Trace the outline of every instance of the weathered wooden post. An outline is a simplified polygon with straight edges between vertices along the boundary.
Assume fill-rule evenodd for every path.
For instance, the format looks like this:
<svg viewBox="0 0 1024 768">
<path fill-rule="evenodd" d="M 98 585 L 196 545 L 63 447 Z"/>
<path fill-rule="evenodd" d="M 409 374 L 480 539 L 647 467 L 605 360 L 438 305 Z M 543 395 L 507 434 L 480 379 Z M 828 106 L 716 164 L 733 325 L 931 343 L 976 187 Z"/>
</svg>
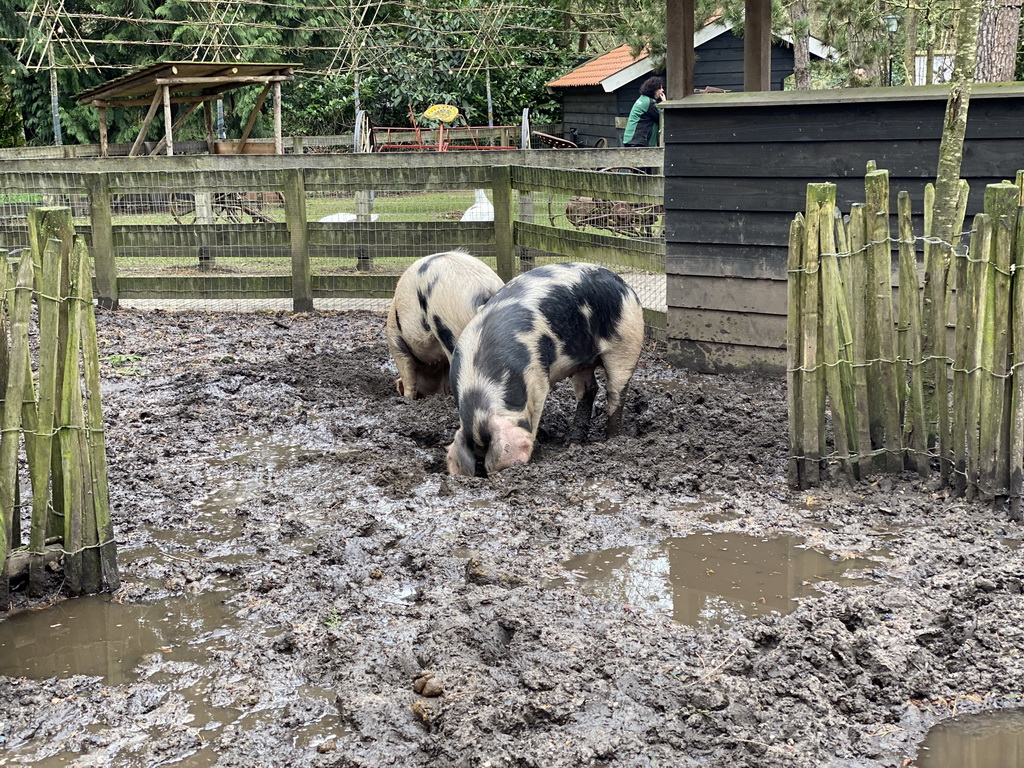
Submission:
<svg viewBox="0 0 1024 768">
<path fill-rule="evenodd" d="M 368 190 L 356 190 L 355 195 L 356 221 L 362 223 L 370 224 L 372 220 L 373 201 L 372 192 Z M 372 259 L 369 255 L 365 244 L 358 244 L 357 253 L 356 270 L 362 272 L 369 272 L 372 268 Z"/>
<path fill-rule="evenodd" d="M 982 362 L 984 358 L 984 314 L 987 303 L 986 286 L 987 260 L 991 252 L 991 228 L 989 216 L 982 214 L 974 219 L 975 236 L 971 244 L 971 260 L 968 270 L 968 292 L 970 296 L 972 324 L 968 344 L 967 368 L 969 379 L 966 418 L 966 457 L 967 471 L 966 489 L 969 499 L 977 496 L 981 452 L 980 433 L 983 380 Z"/>
<path fill-rule="evenodd" d="M 1010 454 L 1010 519 L 1017 521 L 1024 519 L 1024 210 L 1018 208 L 1013 249 L 1014 276 L 1012 283 L 1012 305 L 1011 324 L 1012 330 Z M 1024 204 L 1024 171 L 1018 171 L 1016 185 L 1019 191 L 1018 205 Z"/>
<path fill-rule="evenodd" d="M 848 318 L 844 325 L 842 318 L 845 314 L 845 291 L 842 284 L 834 236 L 834 216 L 836 189 L 834 184 L 821 184 L 817 211 L 807 213 L 818 218 L 820 256 L 821 314 L 821 348 L 827 394 L 832 414 L 834 442 L 839 461 L 850 478 L 856 477 L 856 436 L 852 433 L 847 406 L 847 394 L 843 382 L 849 380 L 849 363 L 845 356 L 850 353 L 843 341 L 848 329 Z"/>
<path fill-rule="evenodd" d="M 1010 395 L 1009 382 L 1010 324 L 1006 321 L 1012 317 L 1010 297 L 1010 281 L 1014 232 L 1016 225 L 1019 191 L 1013 183 L 990 184 L 985 191 L 985 210 L 993 226 L 992 253 L 987 282 L 991 283 L 990 302 L 991 315 L 987 315 L 983 330 L 986 336 L 985 347 L 987 358 L 983 361 L 988 377 L 982 400 L 982 459 L 984 463 L 982 491 L 985 498 L 1006 497 L 1009 492 L 1009 447 Z"/>
<path fill-rule="evenodd" d="M 112 215 L 108 173 L 84 174 L 90 202 L 90 216 L 92 239 L 92 252 L 94 260 L 96 277 L 96 290 L 99 306 L 105 309 L 118 309 L 117 265 L 113 237 Z"/>
<path fill-rule="evenodd" d="M 806 202 L 807 217 L 803 250 L 801 315 L 803 319 L 800 377 L 801 385 L 804 471 L 801 478 L 807 488 L 818 484 L 820 477 L 820 464 L 825 454 L 824 411 L 825 379 L 820 360 L 820 309 L 821 305 L 819 244 L 821 220 L 817 213 L 820 206 L 829 200 L 829 184 L 808 184 Z M 830 217 L 827 226 L 833 226 Z"/>
<path fill-rule="evenodd" d="M 852 205 L 847 231 L 849 244 L 850 262 L 848 270 L 850 277 L 850 319 L 852 336 L 851 359 L 853 367 L 853 413 L 859 458 L 859 467 L 862 479 L 868 476 L 877 463 L 874 456 L 871 432 L 871 399 L 869 395 L 869 360 L 874 358 L 868 354 L 868 305 L 873 303 L 873 295 L 868 278 L 867 235 L 864 204 Z M 877 339 L 874 339 L 875 354 L 877 358 Z"/>
<path fill-rule="evenodd" d="M 871 265 L 875 300 L 874 332 L 878 339 L 878 357 L 874 367 L 878 375 L 877 407 L 872 410 L 880 416 L 877 425 L 880 429 L 885 452 L 885 466 L 889 472 L 899 472 L 902 468 L 903 462 L 901 446 L 900 411 L 900 394 L 896 382 L 896 359 L 894 337 L 895 329 L 892 305 L 892 250 L 889 226 L 889 195 L 888 170 L 872 170 L 865 176 L 866 206 L 866 218 L 869 240 L 868 252 Z"/>
<path fill-rule="evenodd" d="M 899 267 L 899 341 L 898 355 L 903 367 L 902 384 L 899 389 L 902 396 L 903 387 L 910 387 L 904 412 L 903 434 L 908 463 L 923 477 L 928 476 L 927 435 L 924 405 L 924 393 L 921 369 L 924 363 L 921 351 L 920 287 L 918 278 L 910 196 L 907 192 L 901 190 L 898 194 Z"/>
<path fill-rule="evenodd" d="M 36 282 L 39 330 L 39 344 L 37 378 L 38 400 L 37 438 L 35 442 L 34 463 L 31 456 L 29 464 L 33 493 L 33 510 L 29 544 L 30 556 L 29 593 L 35 595 L 41 595 L 45 580 L 43 554 L 49 528 L 49 489 L 47 480 L 51 470 L 58 383 L 58 350 L 61 345 L 60 312 L 60 293 L 62 266 L 71 249 L 74 233 L 70 210 L 65 208 L 34 208 L 29 213 L 30 241 L 33 252 L 41 255 L 41 273 Z"/>
<path fill-rule="evenodd" d="M 513 236 L 511 166 L 493 166 L 492 171 L 492 192 L 494 213 L 496 272 L 506 282 L 515 277 L 515 246 Z"/>
<path fill-rule="evenodd" d="M 34 274 L 32 250 L 23 250 L 12 299 L 6 298 L 11 276 L 5 265 L 0 281 L 4 290 L 3 300 L 8 306 L 11 329 L 11 347 L 5 368 L 4 406 L 2 415 L 0 435 L 0 515 L 3 525 L 0 535 L 0 608 L 5 610 L 9 602 L 9 574 L 7 566 L 10 549 L 15 544 L 20 544 L 20 526 L 16 524 L 19 512 L 16 502 L 18 498 L 18 453 L 23 397 L 26 382 L 30 382 L 28 331 Z M 3 341 L 6 349 L 6 333 Z"/>
<path fill-rule="evenodd" d="M 60 472 L 54 475 L 54 485 L 62 485 L 65 510 L 63 531 L 66 579 L 70 592 L 91 592 L 116 589 L 119 584 L 115 555 L 115 545 L 110 515 L 99 377 L 99 356 L 96 336 L 88 252 L 81 238 L 75 237 L 70 262 L 70 289 L 67 295 L 68 314 L 67 353 L 63 361 L 64 371 L 61 399 Z"/>
<path fill-rule="evenodd" d="M 968 254 L 958 253 L 955 273 L 956 289 L 956 324 L 954 342 L 953 377 L 953 394 L 954 414 L 952 440 L 953 454 L 954 490 L 961 495 L 966 493 L 969 482 L 973 482 L 969 473 L 969 450 L 973 450 L 972 440 L 978 426 L 974 419 L 972 395 L 976 364 L 974 338 L 977 319 L 976 292 L 976 268 L 974 264 L 978 254 L 984 251 L 983 243 L 987 237 L 987 217 L 980 213 L 973 222 L 971 239 Z"/>
<path fill-rule="evenodd" d="M 306 208 L 306 191 L 302 169 L 288 169 L 281 172 L 284 176 L 285 214 L 291 242 L 293 311 L 299 312 L 313 311 L 312 276 Z"/>
<path fill-rule="evenodd" d="M 807 488 L 803 480 L 804 468 L 802 390 L 802 323 L 803 319 L 802 304 L 803 246 L 806 237 L 804 216 L 798 212 L 790 228 L 787 270 L 788 274 L 787 289 L 787 400 L 790 455 L 788 465 L 788 480 L 793 487 Z"/>
</svg>

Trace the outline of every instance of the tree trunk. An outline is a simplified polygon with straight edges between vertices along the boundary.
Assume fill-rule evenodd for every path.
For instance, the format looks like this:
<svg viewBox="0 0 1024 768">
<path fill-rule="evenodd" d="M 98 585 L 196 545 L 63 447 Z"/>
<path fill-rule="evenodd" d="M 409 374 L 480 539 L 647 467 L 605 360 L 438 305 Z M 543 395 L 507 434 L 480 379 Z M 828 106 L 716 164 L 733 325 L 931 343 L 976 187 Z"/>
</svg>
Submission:
<svg viewBox="0 0 1024 768">
<path fill-rule="evenodd" d="M 1013 0 L 984 0 L 979 29 L 977 61 L 975 77 L 978 82 L 1000 82 L 1014 80 L 1016 58 L 1021 20 L 1021 5 Z"/>
<path fill-rule="evenodd" d="M 932 248 L 925 274 L 925 295 L 933 291 L 940 297 L 945 294 L 946 278 L 952 258 L 953 248 L 959 241 L 957 230 L 957 214 L 961 189 L 960 176 L 969 105 L 977 59 L 978 32 L 982 4 L 988 0 L 962 0 L 956 35 L 954 62 L 940 145 L 931 231 L 925 233 L 938 243 Z M 952 468 L 946 384 L 946 366 L 940 362 L 946 358 L 946 337 L 944 332 L 937 332 L 927 342 L 937 363 L 934 382 L 937 388 L 938 420 L 937 432 L 941 477 L 948 481 Z"/>
<path fill-rule="evenodd" d="M 917 13 L 916 9 L 911 8 L 906 11 L 905 20 L 906 45 L 904 53 L 904 64 L 907 75 L 906 84 L 911 85 L 916 84 L 916 63 L 918 22 Z"/>
<path fill-rule="evenodd" d="M 809 0 L 795 0 L 790 6 L 790 16 L 793 33 L 794 67 L 794 82 L 797 90 L 811 90 L 811 77 L 809 51 Z"/>
</svg>

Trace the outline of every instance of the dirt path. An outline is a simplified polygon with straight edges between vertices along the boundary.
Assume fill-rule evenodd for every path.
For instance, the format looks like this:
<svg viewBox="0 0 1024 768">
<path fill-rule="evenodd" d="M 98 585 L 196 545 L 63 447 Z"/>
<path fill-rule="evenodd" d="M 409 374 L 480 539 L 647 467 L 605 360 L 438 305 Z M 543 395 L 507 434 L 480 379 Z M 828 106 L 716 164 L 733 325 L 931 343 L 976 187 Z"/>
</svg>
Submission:
<svg viewBox="0 0 1024 768">
<path fill-rule="evenodd" d="M 394 392 L 381 315 L 366 313 L 299 315 L 122 312 L 99 315 L 115 523 L 125 584 L 116 601 L 66 601 L 86 614 L 105 611 L 99 638 L 86 640 L 83 623 L 62 642 L 108 662 L 84 675 L 0 678 L 0 766 L 629 766 L 902 766 L 932 723 L 952 713 L 1016 705 L 1024 688 L 1024 557 L 1021 529 L 993 511 L 928 489 L 910 475 L 851 487 L 840 481 L 812 494 L 795 494 L 785 486 L 785 383 L 758 377 L 700 376 L 670 369 L 649 349 L 635 378 L 626 411 L 627 436 L 604 443 L 599 415 L 589 445 L 569 448 L 562 442 L 572 410 L 571 387 L 561 384 L 546 406 L 535 461 L 488 479 L 447 477 L 443 452 L 457 425 L 451 400 L 403 401 Z M 739 559 L 673 560 L 696 535 L 724 550 L 783 540 L 794 561 L 766 574 Z M 721 594 L 702 593 L 693 621 L 676 621 L 695 598 L 677 585 L 700 572 L 723 590 L 755 588 L 758 578 L 780 578 L 746 607 Z M 805 543 L 852 567 L 850 582 L 817 582 L 821 563 L 801 571 Z M 39 612 L 41 636 L 63 632 L 53 613 Z M 797 599 L 770 604 L 782 582 L 806 595 Z M 0 625 L 3 629 L 37 613 L 22 609 Z M 119 646 L 102 636 L 122 631 Z"/>
</svg>

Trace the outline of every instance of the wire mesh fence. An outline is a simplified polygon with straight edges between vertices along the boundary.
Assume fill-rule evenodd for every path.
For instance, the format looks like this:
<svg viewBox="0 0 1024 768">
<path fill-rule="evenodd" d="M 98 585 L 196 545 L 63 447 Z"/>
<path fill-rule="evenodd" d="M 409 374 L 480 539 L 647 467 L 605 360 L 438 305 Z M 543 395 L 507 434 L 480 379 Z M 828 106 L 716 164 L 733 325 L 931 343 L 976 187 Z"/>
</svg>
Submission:
<svg viewBox="0 0 1024 768">
<path fill-rule="evenodd" d="M 458 248 L 482 259 L 506 279 L 536 263 L 573 260 L 593 261 L 613 267 L 635 286 L 648 310 L 665 313 L 662 177 L 533 168 L 516 170 L 519 188 L 512 192 L 510 168 L 493 153 L 410 153 L 317 158 L 303 147 L 300 164 L 262 156 L 161 163 L 155 158 L 131 159 L 117 171 L 58 172 L 54 161 L 41 161 L 41 172 L 0 171 L 0 249 L 13 252 L 27 245 L 26 215 L 33 206 L 60 204 L 72 208 L 76 226 L 94 254 L 97 296 L 111 306 L 254 309 L 386 309 L 398 277 L 412 261 L 427 254 Z M 550 164 L 599 163 L 608 155 L 558 151 Z M 515 240 L 498 238 L 497 232 L 515 222 Z"/>
<path fill-rule="evenodd" d="M 515 218 L 514 237 L 517 248 L 517 271 L 521 272 L 538 265 L 570 260 L 598 263 L 620 274 L 635 290 L 644 308 L 648 330 L 656 338 L 664 338 L 666 303 L 664 212 L 664 179 L 633 168 L 616 167 L 595 171 L 587 171 L 526 167 L 512 170 L 512 186 L 517 189 L 513 208 Z"/>
<path fill-rule="evenodd" d="M 0 251 L 17 252 L 29 247 L 29 230 L 28 218 L 30 209 L 41 206 L 62 206 L 71 209 L 74 225 L 87 231 L 90 220 L 90 201 L 87 189 L 79 174 L 57 174 L 53 175 L 27 175 L 15 190 L 8 194 L 0 194 Z"/>
</svg>

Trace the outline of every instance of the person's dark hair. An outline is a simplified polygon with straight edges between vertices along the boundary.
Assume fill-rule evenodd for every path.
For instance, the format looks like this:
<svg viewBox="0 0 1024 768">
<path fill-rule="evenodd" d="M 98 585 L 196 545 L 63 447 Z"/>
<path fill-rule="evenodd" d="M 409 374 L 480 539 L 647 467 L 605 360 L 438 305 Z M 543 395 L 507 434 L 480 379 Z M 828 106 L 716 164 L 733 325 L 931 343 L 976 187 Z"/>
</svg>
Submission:
<svg viewBox="0 0 1024 768">
<path fill-rule="evenodd" d="M 640 88 L 640 94 L 647 97 L 654 98 L 657 91 L 662 89 L 664 85 L 662 78 L 655 76 L 644 81 Z"/>
</svg>

